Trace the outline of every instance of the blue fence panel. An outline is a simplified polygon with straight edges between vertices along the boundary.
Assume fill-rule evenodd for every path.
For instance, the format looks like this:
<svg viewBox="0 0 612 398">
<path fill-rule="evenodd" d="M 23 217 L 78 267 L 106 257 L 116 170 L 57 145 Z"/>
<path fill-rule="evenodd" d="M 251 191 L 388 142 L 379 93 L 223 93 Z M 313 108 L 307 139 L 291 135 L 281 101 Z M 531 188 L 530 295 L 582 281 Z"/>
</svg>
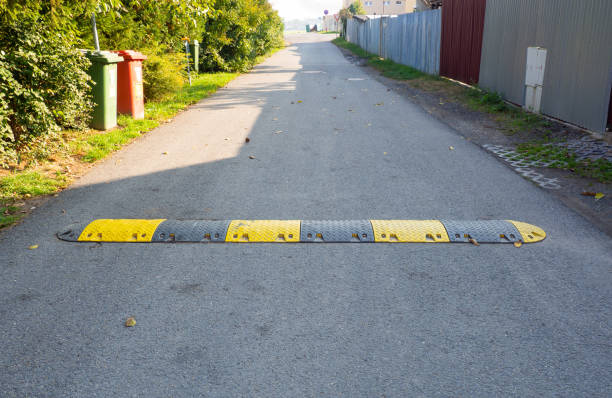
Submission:
<svg viewBox="0 0 612 398">
<path fill-rule="evenodd" d="M 412 13 L 389 17 L 371 17 L 365 22 L 355 19 L 349 19 L 347 27 L 347 40 L 359 46 L 369 52 L 405 65 L 411 66 L 426 73 L 438 75 L 440 66 L 441 20 L 441 9 Z"/>
</svg>

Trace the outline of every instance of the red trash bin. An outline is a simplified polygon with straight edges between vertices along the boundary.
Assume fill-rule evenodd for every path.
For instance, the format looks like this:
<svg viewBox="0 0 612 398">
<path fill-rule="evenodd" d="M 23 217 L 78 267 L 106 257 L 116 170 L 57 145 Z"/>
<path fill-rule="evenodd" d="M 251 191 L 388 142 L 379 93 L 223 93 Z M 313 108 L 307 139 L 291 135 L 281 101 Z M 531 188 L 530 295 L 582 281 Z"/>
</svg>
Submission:
<svg viewBox="0 0 612 398">
<path fill-rule="evenodd" d="M 117 87 L 117 113 L 129 114 L 135 119 L 144 119 L 144 103 L 143 82 L 142 63 L 147 57 L 139 52 L 131 50 L 114 51 L 125 60 L 118 64 Z"/>
</svg>

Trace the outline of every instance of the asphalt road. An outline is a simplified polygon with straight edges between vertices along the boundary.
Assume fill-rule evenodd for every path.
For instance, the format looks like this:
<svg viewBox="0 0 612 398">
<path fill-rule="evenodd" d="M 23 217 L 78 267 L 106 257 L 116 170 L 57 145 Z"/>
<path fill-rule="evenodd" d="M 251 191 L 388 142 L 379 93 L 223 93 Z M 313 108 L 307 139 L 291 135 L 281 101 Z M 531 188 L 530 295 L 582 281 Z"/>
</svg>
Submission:
<svg viewBox="0 0 612 398">
<path fill-rule="evenodd" d="M 445 125 L 345 60 L 326 34 L 292 36 L 293 44 L 212 96 L 93 168 L 69 189 L 44 204 L 18 226 L 0 234 L 0 397 L 235 396 L 288 397 L 532 396 L 605 397 L 612 391 L 612 242 L 588 222 Z M 538 225 L 549 233 L 545 242 L 529 245 L 397 244 L 100 244 L 60 242 L 53 234 L 70 224 L 98 218 L 261 219 L 515 219 Z M 123 324 L 127 316 L 135 316 L 138 325 L 127 329 Z"/>
</svg>

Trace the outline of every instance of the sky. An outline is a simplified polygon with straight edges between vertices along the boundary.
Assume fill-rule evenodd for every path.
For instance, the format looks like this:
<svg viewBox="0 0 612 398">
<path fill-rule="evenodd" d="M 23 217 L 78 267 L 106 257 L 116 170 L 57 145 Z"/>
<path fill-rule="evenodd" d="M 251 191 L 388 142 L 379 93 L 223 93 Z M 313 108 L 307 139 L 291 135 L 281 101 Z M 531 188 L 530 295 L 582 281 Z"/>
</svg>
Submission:
<svg viewBox="0 0 612 398">
<path fill-rule="evenodd" d="M 322 16 L 326 8 L 332 14 L 336 13 L 341 8 L 342 2 L 341 0 L 268 0 L 279 13 L 283 19 L 304 19 Z"/>
</svg>

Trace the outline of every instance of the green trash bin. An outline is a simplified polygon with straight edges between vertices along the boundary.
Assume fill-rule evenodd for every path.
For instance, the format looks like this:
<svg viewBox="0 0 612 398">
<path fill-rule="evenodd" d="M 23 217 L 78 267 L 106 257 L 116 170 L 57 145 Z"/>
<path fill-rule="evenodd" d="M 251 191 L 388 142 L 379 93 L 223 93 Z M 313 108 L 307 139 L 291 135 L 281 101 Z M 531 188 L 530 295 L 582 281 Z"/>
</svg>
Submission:
<svg viewBox="0 0 612 398">
<path fill-rule="evenodd" d="M 98 130 L 106 130 L 117 126 L 117 63 L 122 62 L 123 58 L 116 54 L 106 51 L 89 51 L 85 54 L 92 63 L 89 69 L 89 74 L 95 84 L 93 87 L 93 96 L 94 106 L 93 117 L 90 124 L 91 127 Z"/>
<path fill-rule="evenodd" d="M 199 73 L 199 47 L 200 49 L 199 43 L 196 39 L 191 43 L 190 48 L 190 52 L 192 65 L 192 69 L 195 73 Z"/>
<path fill-rule="evenodd" d="M 306 32 L 310 32 L 310 25 L 306 25 Z"/>
</svg>

